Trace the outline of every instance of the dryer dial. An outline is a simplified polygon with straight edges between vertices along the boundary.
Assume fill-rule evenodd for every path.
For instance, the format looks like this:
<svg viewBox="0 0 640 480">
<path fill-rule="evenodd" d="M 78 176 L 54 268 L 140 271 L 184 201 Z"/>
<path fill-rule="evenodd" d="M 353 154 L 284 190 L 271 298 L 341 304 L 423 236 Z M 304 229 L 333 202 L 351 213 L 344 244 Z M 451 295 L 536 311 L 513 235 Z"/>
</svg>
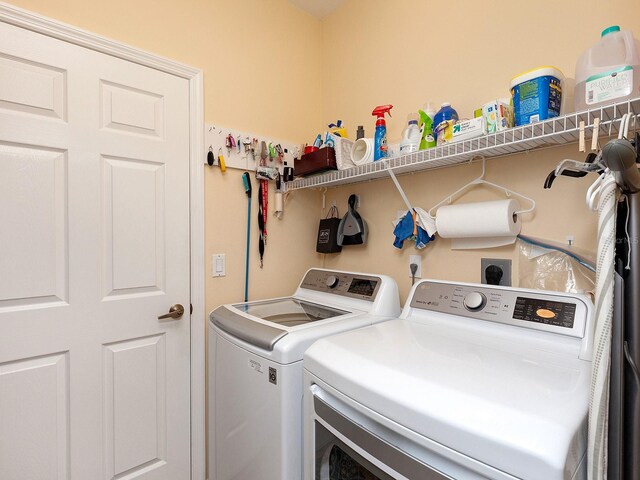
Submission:
<svg viewBox="0 0 640 480">
<path fill-rule="evenodd" d="M 479 292 L 471 292 L 466 295 L 464 299 L 463 303 L 466 308 L 471 311 L 477 311 L 483 308 L 486 303 L 486 296 Z"/>
<path fill-rule="evenodd" d="M 335 288 L 338 284 L 339 283 L 339 279 L 336 276 L 332 275 L 328 277 L 327 276 L 326 283 L 327 287 L 331 288 L 331 289 Z"/>
</svg>

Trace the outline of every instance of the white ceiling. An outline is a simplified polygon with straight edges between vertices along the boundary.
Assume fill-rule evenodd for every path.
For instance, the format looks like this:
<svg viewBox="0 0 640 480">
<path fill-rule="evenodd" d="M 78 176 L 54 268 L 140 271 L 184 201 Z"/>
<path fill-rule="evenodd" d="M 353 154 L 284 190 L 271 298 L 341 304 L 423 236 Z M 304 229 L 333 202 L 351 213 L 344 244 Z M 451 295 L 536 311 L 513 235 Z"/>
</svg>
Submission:
<svg viewBox="0 0 640 480">
<path fill-rule="evenodd" d="M 301 9 L 320 19 L 326 16 L 332 12 L 342 4 L 344 0 L 287 0 L 292 4 Z"/>
</svg>

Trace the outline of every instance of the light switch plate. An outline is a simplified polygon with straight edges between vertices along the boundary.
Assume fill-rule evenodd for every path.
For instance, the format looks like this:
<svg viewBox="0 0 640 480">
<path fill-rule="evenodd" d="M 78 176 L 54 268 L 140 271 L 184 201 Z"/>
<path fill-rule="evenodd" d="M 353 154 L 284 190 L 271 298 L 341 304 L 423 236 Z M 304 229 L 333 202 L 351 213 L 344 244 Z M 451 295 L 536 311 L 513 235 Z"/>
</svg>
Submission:
<svg viewBox="0 0 640 480">
<path fill-rule="evenodd" d="M 212 254 L 212 277 L 221 277 L 226 275 L 226 254 Z"/>
</svg>

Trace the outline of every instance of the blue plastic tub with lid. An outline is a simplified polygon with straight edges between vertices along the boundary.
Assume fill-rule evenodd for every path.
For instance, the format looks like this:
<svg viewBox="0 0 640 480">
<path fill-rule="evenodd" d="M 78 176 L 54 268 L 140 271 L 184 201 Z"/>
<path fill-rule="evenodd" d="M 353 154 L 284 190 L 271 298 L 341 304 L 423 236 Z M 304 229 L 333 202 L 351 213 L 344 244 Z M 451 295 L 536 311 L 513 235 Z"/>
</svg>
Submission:
<svg viewBox="0 0 640 480">
<path fill-rule="evenodd" d="M 562 85 L 565 77 L 559 69 L 549 66 L 545 66 L 524 73 L 513 78 L 511 82 L 511 92 L 513 101 L 515 125 L 518 126 L 536 122 L 555 117 L 560 115 L 562 99 Z"/>
</svg>

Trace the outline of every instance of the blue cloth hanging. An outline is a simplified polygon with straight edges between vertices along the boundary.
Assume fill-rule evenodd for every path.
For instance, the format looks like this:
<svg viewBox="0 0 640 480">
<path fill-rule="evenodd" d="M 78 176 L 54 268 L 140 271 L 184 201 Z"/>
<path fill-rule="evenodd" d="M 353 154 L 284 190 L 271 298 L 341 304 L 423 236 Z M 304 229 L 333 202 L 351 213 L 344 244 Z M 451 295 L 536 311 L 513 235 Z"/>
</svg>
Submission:
<svg viewBox="0 0 640 480">
<path fill-rule="evenodd" d="M 403 248 L 404 241 L 410 239 L 415 240 L 416 244 L 416 248 L 421 249 L 425 248 L 427 244 L 435 238 L 435 235 L 429 235 L 416 220 L 416 213 L 414 212 L 408 211 L 406 215 L 400 220 L 394 229 L 394 233 L 395 239 L 393 243 L 394 247 L 401 249 Z"/>
</svg>

